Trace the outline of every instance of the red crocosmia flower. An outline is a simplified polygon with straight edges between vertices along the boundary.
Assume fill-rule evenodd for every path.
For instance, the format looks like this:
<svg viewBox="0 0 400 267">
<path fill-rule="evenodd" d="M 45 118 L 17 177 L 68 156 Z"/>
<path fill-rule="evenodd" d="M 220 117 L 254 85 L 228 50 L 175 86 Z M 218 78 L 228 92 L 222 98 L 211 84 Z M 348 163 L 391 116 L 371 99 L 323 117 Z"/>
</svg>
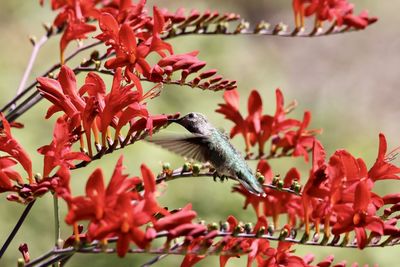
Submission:
<svg viewBox="0 0 400 267">
<path fill-rule="evenodd" d="M 245 149 L 247 153 L 250 148 L 250 141 L 249 139 L 247 125 L 239 110 L 239 94 L 237 90 L 225 91 L 223 97 L 226 103 L 222 104 L 218 104 L 219 108 L 215 111 L 222 114 L 226 117 L 225 118 L 233 122 L 235 125 L 230 132 L 230 138 L 232 138 L 239 133 L 240 133 L 244 136 L 246 148 Z"/>
<path fill-rule="evenodd" d="M 379 217 L 375 216 L 375 209 L 371 202 L 371 189 L 368 184 L 368 180 L 361 180 L 358 184 L 355 190 L 355 197 L 353 205 L 351 206 L 344 204 L 335 206 L 335 210 L 338 215 L 338 222 L 333 226 L 332 233 L 335 234 L 340 234 L 354 230 L 356 234 L 357 246 L 362 250 L 367 244 L 367 236 L 366 229 L 370 230 L 375 233 L 381 236 L 384 230 L 384 223 Z"/>
<path fill-rule="evenodd" d="M 381 133 L 379 136 L 379 146 L 378 155 L 375 163 L 368 172 L 368 175 L 372 181 L 382 180 L 387 179 L 400 179 L 400 176 L 397 174 L 400 174 L 400 168 L 397 167 L 386 160 L 387 144 L 385 136 Z"/>
<path fill-rule="evenodd" d="M 0 129 L 0 150 L 8 154 L 12 158 L 16 160 L 24 169 L 27 173 L 30 184 L 34 183 L 33 179 L 32 168 L 32 163 L 30 157 L 16 139 L 14 139 L 11 133 L 11 129 L 10 125 L 2 113 L 0 113 L 0 117 L 2 124 L 2 129 Z M 11 178 L 15 180 L 20 183 L 21 179 L 13 172 L 9 172 Z M 8 161 L 6 165 L 10 164 L 11 162 L 7 160 L 3 161 Z"/>
<path fill-rule="evenodd" d="M 261 263 L 261 265 L 259 261 L 259 265 L 263 266 L 267 266 L 292 267 L 308 267 L 309 265 L 301 258 L 292 254 L 294 252 L 290 250 L 293 244 L 288 242 L 284 242 L 282 241 L 278 243 L 278 247 L 276 249 L 274 248 L 270 248 L 264 253 L 269 257 Z"/>
<path fill-rule="evenodd" d="M 10 191 L 14 191 L 12 180 L 13 182 L 13 180 L 20 184 L 23 184 L 23 181 L 18 172 L 15 171 L 10 168 L 18 163 L 14 160 L 8 157 L 0 157 L 0 193 Z"/>
<path fill-rule="evenodd" d="M 315 140 L 313 145 L 312 154 L 312 167 L 310 171 L 310 175 L 304 187 L 303 192 L 302 198 L 306 228 L 306 233 L 308 234 L 310 230 L 309 227 L 309 221 L 312 210 L 315 205 L 316 199 L 314 198 L 322 198 L 328 193 L 328 189 L 325 186 L 328 180 L 328 176 L 326 171 L 327 165 L 325 161 L 326 155 L 325 151 L 321 143 L 317 140 Z"/>
<path fill-rule="evenodd" d="M 168 215 L 169 213 L 165 211 L 165 209 L 160 207 L 157 202 L 156 199 L 156 183 L 154 175 L 151 171 L 146 165 L 142 164 L 141 166 L 141 170 L 142 178 L 144 186 L 144 198 L 145 204 L 144 208 L 148 213 L 152 215 L 152 214 L 159 213 L 164 215 Z"/>
<path fill-rule="evenodd" d="M 85 104 L 78 94 L 76 86 L 76 80 L 75 75 L 71 69 L 66 66 L 62 66 L 57 80 L 45 77 L 41 77 L 37 78 L 39 85 L 38 89 L 43 97 L 49 100 L 53 105 L 47 110 L 46 118 L 51 117 L 55 112 L 62 111 L 73 121 L 72 127 L 78 127 L 80 124 L 80 112 L 83 111 Z"/>
<path fill-rule="evenodd" d="M 106 146 L 106 138 L 108 134 L 107 131 L 108 128 L 113 122 L 114 126 L 117 122 L 116 115 L 119 113 L 131 104 L 140 101 L 140 93 L 137 91 L 133 91 L 132 89 L 136 84 L 122 85 L 121 83 L 123 79 L 122 74 L 122 70 L 118 67 L 114 76 L 112 87 L 110 93 L 105 96 L 104 105 L 104 109 L 100 110 L 99 115 L 99 121 L 101 125 L 100 130 L 102 134 L 102 142 L 103 146 Z"/>
<path fill-rule="evenodd" d="M 248 100 L 248 114 L 246 118 L 239 112 L 239 97 L 238 92 L 234 90 L 228 91 L 224 93 L 225 104 L 219 104 L 220 107 L 216 111 L 224 115 L 235 124 L 230 133 L 231 138 L 238 134 L 242 134 L 245 140 L 246 152 L 249 153 L 250 147 L 258 144 L 258 152 L 261 157 L 264 153 L 264 146 L 269 139 L 273 137 L 272 147 L 270 153 L 275 154 L 279 148 L 284 155 L 290 151 L 293 156 L 304 156 L 307 161 L 308 157 L 308 151 L 312 146 L 314 135 L 319 131 L 313 130 L 307 130 L 311 117 L 310 112 L 305 112 L 303 122 L 294 119 L 286 118 L 286 114 L 295 106 L 295 103 L 285 109 L 282 92 L 278 88 L 276 91 L 276 111 L 274 116 L 262 114 L 262 101 L 258 92 L 254 90 L 251 93 Z"/>
<path fill-rule="evenodd" d="M 165 20 L 164 15 L 163 15 L 158 7 L 154 6 L 153 9 L 153 29 L 151 39 L 150 50 L 153 51 L 157 52 L 161 57 L 166 57 L 167 55 L 163 51 L 167 51 L 171 54 L 173 54 L 173 49 L 171 45 L 160 38 L 160 34 L 163 33 L 165 25 Z"/>
<path fill-rule="evenodd" d="M 75 166 L 72 162 L 77 160 L 82 161 L 90 161 L 90 159 L 85 153 L 72 151 L 72 145 L 79 137 L 76 135 L 71 134 L 70 124 L 65 119 L 65 117 L 60 117 L 56 122 L 53 133 L 53 139 L 50 145 L 43 146 L 37 150 L 40 154 L 44 155 L 44 163 L 43 176 L 48 177 L 53 169 L 57 167 L 65 166 L 69 168 L 73 168 Z"/>
<path fill-rule="evenodd" d="M 293 0 L 293 6 L 295 14 L 296 26 L 304 27 L 304 16 L 311 16 L 315 15 L 316 19 L 316 26 L 321 27 L 323 21 L 332 21 L 338 26 L 346 25 L 358 29 L 363 29 L 369 25 L 377 21 L 377 17 L 369 17 L 367 12 L 363 11 L 359 16 L 353 15 L 354 5 L 350 3 L 346 0 Z"/>
<path fill-rule="evenodd" d="M 60 0 L 52 0 L 51 5 L 53 10 L 61 9 L 61 11 L 54 20 L 53 25 L 59 28 L 64 27 L 64 31 L 61 38 L 60 45 L 61 61 L 63 64 L 63 57 L 64 51 L 69 43 L 74 40 L 85 39 L 87 33 L 97 30 L 95 26 L 86 23 L 90 17 L 96 17 L 97 13 L 98 13 L 95 8 L 96 1 L 88 1 L 74 0 L 70 1 Z M 41 0 L 41 5 L 43 2 Z"/>
<path fill-rule="evenodd" d="M 260 95 L 257 90 L 252 90 L 249 96 L 248 101 L 248 114 L 249 114 L 246 119 L 247 124 L 248 124 L 251 131 L 252 135 L 250 139 L 252 146 L 256 143 L 257 139 L 257 135 L 259 135 L 261 130 L 262 107 L 262 100 Z"/>
<path fill-rule="evenodd" d="M 76 15 L 76 13 L 71 10 L 66 11 L 68 12 L 62 14 L 55 19 L 54 25 L 59 27 L 64 23 L 66 23 L 66 26 L 60 42 L 61 63 L 64 63 L 64 52 L 67 46 L 71 41 L 75 40 L 86 39 L 87 37 L 86 35 L 91 32 L 96 31 L 96 26 L 85 23 L 84 19 L 79 19 Z"/>
<path fill-rule="evenodd" d="M 282 149 L 283 153 L 285 153 L 288 151 L 293 150 L 292 155 L 296 157 L 299 156 L 303 156 L 306 162 L 308 162 L 308 152 L 312 147 L 312 146 L 315 139 L 314 134 L 319 131 L 311 130 L 306 130 L 310 122 L 311 118 L 311 113 L 307 111 L 304 114 L 304 118 L 302 122 L 297 131 L 292 130 L 285 133 L 283 137 L 275 139 L 273 143 L 276 147 Z"/>
<path fill-rule="evenodd" d="M 358 29 L 363 29 L 369 25 L 377 21 L 377 17 L 369 17 L 366 11 L 361 12 L 358 16 L 353 14 L 354 5 L 348 2 L 348 0 L 293 0 L 293 7 L 295 18 L 296 28 L 304 27 L 304 16 L 316 16 L 316 26 L 321 27 L 323 21 L 332 21 L 338 26 L 344 25 Z"/>
<path fill-rule="evenodd" d="M 132 74 L 137 71 L 147 77 L 149 77 L 151 67 L 145 58 L 152 52 L 156 52 L 163 57 L 167 55 L 163 51 L 167 51 L 172 54 L 172 47 L 168 44 L 160 39 L 159 34 L 163 29 L 164 25 L 164 21 L 162 16 L 159 12 L 157 8 L 154 8 L 154 19 L 153 36 L 146 36 L 149 38 L 138 40 L 144 35 L 138 36 L 136 35 L 134 30 L 129 24 L 125 23 L 120 26 L 116 19 L 111 14 L 103 13 L 99 19 L 100 29 L 104 32 L 96 37 L 107 45 L 111 46 L 108 50 L 108 52 L 114 51 L 117 57 L 107 60 L 104 67 L 111 69 L 115 69 L 119 67 L 126 67 L 126 75 Z"/>
<path fill-rule="evenodd" d="M 299 28 L 304 27 L 304 13 L 305 9 L 304 4 L 313 1 L 311 0 L 293 0 L 292 2 L 293 12 L 294 10 L 295 22 L 296 28 Z"/>
<path fill-rule="evenodd" d="M 82 196 L 76 197 L 68 201 L 69 212 L 65 220 L 69 225 L 81 220 L 93 220 L 91 221 L 101 220 L 104 216 L 106 206 L 112 208 L 116 205 L 117 199 L 120 194 L 124 194 L 134 188 L 139 181 L 135 178 L 127 179 L 127 175 L 122 175 L 122 162 L 123 158 L 121 157 L 117 164 L 107 189 L 104 187 L 104 178 L 101 169 L 96 169 L 91 175 L 86 185 L 86 196 Z"/>
<path fill-rule="evenodd" d="M 75 224 L 79 221 L 84 220 L 89 220 L 89 223 L 87 236 L 89 240 L 101 240 L 109 237 L 118 236 L 117 251 L 120 257 L 124 256 L 129 248 L 129 243 L 133 242 L 141 248 L 145 248 L 155 236 L 154 231 L 142 231 L 144 225 L 157 221 L 153 214 L 158 213 L 168 218 L 169 212 L 159 206 L 155 199 L 155 194 L 156 190 L 154 176 L 146 166 L 142 165 L 142 179 L 136 177 L 130 178 L 126 175 L 122 173 L 122 156 L 116 166 L 109 184 L 105 189 L 103 175 L 101 170 L 97 169 L 91 176 L 88 181 L 86 187 L 86 196 L 80 196 L 67 199 L 69 211 L 65 221 L 69 224 Z M 144 194 L 142 195 L 133 189 L 143 182 L 144 186 Z"/>
</svg>

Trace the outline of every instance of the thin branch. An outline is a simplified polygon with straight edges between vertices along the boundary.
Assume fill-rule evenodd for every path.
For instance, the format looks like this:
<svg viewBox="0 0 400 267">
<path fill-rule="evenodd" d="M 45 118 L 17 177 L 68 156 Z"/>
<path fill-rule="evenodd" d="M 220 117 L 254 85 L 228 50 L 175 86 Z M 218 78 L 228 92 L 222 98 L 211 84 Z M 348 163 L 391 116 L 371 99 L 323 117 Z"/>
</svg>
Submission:
<svg viewBox="0 0 400 267">
<path fill-rule="evenodd" d="M 201 171 L 198 173 L 193 173 L 193 171 L 189 171 L 185 172 L 182 171 L 182 168 L 177 168 L 179 169 L 173 170 L 171 174 L 163 173 L 158 176 L 157 175 L 156 182 L 157 184 L 161 183 L 161 182 L 174 180 L 182 178 L 194 178 L 201 177 L 214 178 L 214 172 L 208 171 Z M 299 193 L 289 188 L 279 188 L 276 186 L 272 184 L 263 184 L 263 187 L 269 188 L 273 190 L 285 192 L 301 196 L 301 193 Z M 232 177 L 226 177 L 226 178 L 239 182 L 238 178 Z"/>
<path fill-rule="evenodd" d="M 16 93 L 17 96 L 22 92 L 25 86 L 33 67 L 35 61 L 39 52 L 40 48 L 44 45 L 51 35 L 47 32 L 46 35 L 42 36 L 39 41 L 35 43 L 27 66 L 25 70 Z M 15 106 L 16 102 L 14 102 L 11 108 L 11 109 L 15 108 Z"/>
<path fill-rule="evenodd" d="M 169 31 L 167 35 L 162 38 L 165 39 L 170 39 L 190 35 L 197 35 L 201 36 L 218 35 L 230 36 L 245 35 L 267 36 L 290 37 L 298 37 L 309 38 L 341 34 L 343 33 L 359 31 L 359 29 L 347 27 L 348 26 L 338 27 L 333 24 L 328 28 L 326 29 L 314 27 L 310 32 L 303 28 L 295 28 L 291 31 L 288 26 L 282 23 L 279 23 L 273 26 L 265 22 L 261 22 L 252 29 L 250 29 L 250 26 L 247 22 L 244 21 L 237 23 L 235 29 L 231 30 L 228 29 L 232 22 L 222 26 L 211 23 L 207 25 L 195 25 L 195 24 L 180 28 L 179 25 L 174 25 L 173 30 Z M 214 28 L 210 31 L 210 26 Z"/>
<path fill-rule="evenodd" d="M 162 254 L 153 258 L 142 265 L 140 266 L 143 267 L 148 267 L 160 261 L 168 256 L 169 254 L 165 253 L 167 254 Z M 181 243 L 177 243 L 173 246 L 172 246 L 170 250 L 173 251 L 179 248 L 183 245 L 182 241 Z"/>
<path fill-rule="evenodd" d="M 1 112 L 5 112 L 8 109 L 15 103 L 31 90 L 37 85 L 37 81 L 36 80 L 33 82 L 10 101 L 1 109 Z M 84 46 L 83 46 L 74 51 L 74 52 L 65 59 L 65 63 L 66 63 L 72 59 L 80 53 L 84 51 L 94 47 L 100 44 L 101 43 L 100 41 Z M 40 76 L 43 77 L 47 76 L 52 72 L 60 68 L 61 64 L 59 63 L 58 62 Z"/>
<path fill-rule="evenodd" d="M 35 259 L 31 260 L 30 262 L 25 265 L 25 267 L 31 267 L 36 265 L 36 264 L 41 262 L 50 257 L 54 255 L 54 251 L 53 249 L 49 251 Z"/>
<path fill-rule="evenodd" d="M 13 239 L 22 225 L 30 211 L 35 202 L 35 200 L 34 200 L 28 204 L 25 208 L 19 219 L 14 227 L 12 231 L 7 238 L 0 251 L 0 260 L 7 249 Z"/>
<path fill-rule="evenodd" d="M 59 248 L 59 244 L 61 237 L 60 224 L 60 220 L 59 207 L 58 198 L 56 194 L 54 192 L 53 196 L 53 200 L 54 218 L 54 229 L 55 243 L 55 247 Z"/>
</svg>

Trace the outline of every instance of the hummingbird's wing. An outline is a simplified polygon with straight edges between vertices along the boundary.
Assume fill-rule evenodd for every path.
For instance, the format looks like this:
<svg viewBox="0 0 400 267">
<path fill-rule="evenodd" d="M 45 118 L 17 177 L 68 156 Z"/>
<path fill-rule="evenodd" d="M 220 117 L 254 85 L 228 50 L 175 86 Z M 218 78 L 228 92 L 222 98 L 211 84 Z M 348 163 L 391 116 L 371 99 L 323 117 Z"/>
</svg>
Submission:
<svg viewBox="0 0 400 267">
<path fill-rule="evenodd" d="M 207 142 L 208 144 L 209 140 L 207 136 L 201 135 L 195 134 L 197 135 L 191 134 L 193 135 L 180 135 L 157 137 L 147 138 L 146 141 L 156 144 L 170 151 L 185 157 L 201 162 L 207 162 L 209 157 L 209 152 Z"/>
</svg>

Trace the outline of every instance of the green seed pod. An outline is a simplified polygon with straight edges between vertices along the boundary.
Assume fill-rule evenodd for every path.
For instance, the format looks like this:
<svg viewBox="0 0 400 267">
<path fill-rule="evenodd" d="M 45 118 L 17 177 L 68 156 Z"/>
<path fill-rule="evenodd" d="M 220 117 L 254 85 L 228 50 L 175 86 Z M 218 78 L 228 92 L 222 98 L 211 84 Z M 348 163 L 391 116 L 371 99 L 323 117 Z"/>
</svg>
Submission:
<svg viewBox="0 0 400 267">
<path fill-rule="evenodd" d="M 280 180 L 279 180 L 276 185 L 278 189 L 282 189 L 284 185 L 284 181 Z"/>
<path fill-rule="evenodd" d="M 208 231 L 210 232 L 216 230 L 218 230 L 218 224 L 214 222 L 212 223 L 207 225 Z"/>
<path fill-rule="evenodd" d="M 201 169 L 201 165 L 199 164 L 193 164 L 192 169 L 193 175 L 195 175 L 195 176 L 199 174 Z"/>
<path fill-rule="evenodd" d="M 170 170 L 171 168 L 171 167 L 170 163 L 163 163 L 162 168 L 163 171 L 165 172 Z"/>
<path fill-rule="evenodd" d="M 229 230 L 229 223 L 227 222 L 220 222 L 220 231 L 225 232 Z"/>
<path fill-rule="evenodd" d="M 263 235 L 264 235 L 266 230 L 264 226 L 261 226 L 258 230 L 256 234 L 257 237 L 259 237 Z"/>
<path fill-rule="evenodd" d="M 192 168 L 192 164 L 188 162 L 185 162 L 183 166 L 182 167 L 182 172 L 189 172 Z"/>
<path fill-rule="evenodd" d="M 276 177 L 275 175 L 272 181 L 272 184 L 275 185 L 279 182 L 277 181 L 280 181 L 280 175 L 276 175 Z"/>
<path fill-rule="evenodd" d="M 248 233 L 252 232 L 253 228 L 253 227 L 252 223 L 246 223 L 244 226 L 244 230 L 247 234 Z"/>
</svg>

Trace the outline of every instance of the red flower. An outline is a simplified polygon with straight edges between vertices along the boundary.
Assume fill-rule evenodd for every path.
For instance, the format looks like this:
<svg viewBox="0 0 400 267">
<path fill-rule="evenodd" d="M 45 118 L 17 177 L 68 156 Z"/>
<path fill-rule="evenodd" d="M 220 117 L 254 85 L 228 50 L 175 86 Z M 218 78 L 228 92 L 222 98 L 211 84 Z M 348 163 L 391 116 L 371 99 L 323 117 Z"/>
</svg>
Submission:
<svg viewBox="0 0 400 267">
<path fill-rule="evenodd" d="M 122 156 L 118 162 L 108 186 L 105 189 L 103 175 L 100 169 L 95 170 L 90 177 L 86 186 L 86 196 L 80 196 L 68 199 L 69 212 L 65 220 L 69 224 L 75 224 L 79 221 L 84 220 L 89 220 L 88 232 L 87 235 L 90 240 L 101 240 L 109 237 L 118 236 L 117 251 L 119 256 L 124 256 L 128 249 L 131 241 L 141 248 L 146 247 L 153 237 L 155 236 L 142 230 L 143 226 L 150 222 L 155 222 L 154 214 L 159 213 L 166 216 L 170 214 L 165 209 L 160 207 L 155 198 L 156 189 L 154 176 L 146 166 L 141 165 L 142 175 L 142 179 L 136 177 L 130 178 L 126 175 L 122 174 Z M 143 181 L 144 187 L 144 196 L 133 190 Z"/>
<path fill-rule="evenodd" d="M 74 40 L 87 39 L 86 34 L 96 30 L 96 27 L 87 23 L 90 17 L 96 17 L 97 13 L 95 7 L 96 1 L 76 0 L 69 1 L 61 0 L 52 0 L 51 5 L 53 10 L 61 9 L 60 13 L 58 14 L 53 23 L 56 27 L 60 28 L 64 27 L 64 31 L 60 42 L 60 46 L 61 62 L 63 63 L 64 59 L 63 57 L 64 51 L 69 43 Z M 43 0 L 41 2 L 43 5 Z"/>
<path fill-rule="evenodd" d="M 14 159 L 21 164 L 21 165 L 27 173 L 30 184 L 34 183 L 33 179 L 32 168 L 32 163 L 30 157 L 16 139 L 14 139 L 11 133 L 11 128 L 8 122 L 2 113 L 0 113 L 0 117 L 2 124 L 3 129 L 0 129 L 0 150 L 8 154 L 10 158 Z M 10 175 L 10 178 L 17 181 L 19 183 L 23 183 L 21 178 L 14 172 L 8 169 L 13 163 L 9 160 L 3 159 L 3 165 L 5 170 L 3 170 L 3 174 Z M 2 181 L 6 184 L 10 184 L 5 181 L 4 175 Z"/>
<path fill-rule="evenodd" d="M 63 65 L 57 80 L 42 77 L 37 79 L 40 85 L 39 90 L 44 97 L 53 103 L 47 112 L 46 119 L 59 110 L 64 112 L 70 121 L 70 131 L 81 131 L 78 129 L 82 126 L 85 132 L 89 152 L 89 156 L 93 156 L 92 147 L 92 132 L 93 132 L 96 144 L 100 142 L 98 134 L 100 129 L 102 136 L 102 144 L 105 148 L 107 144 L 107 138 L 111 138 L 108 126 L 116 128 L 114 140 L 115 144 L 118 143 L 121 129 L 129 123 L 131 127 L 128 137 L 135 132 L 139 132 L 146 130 L 151 134 L 154 126 L 161 126 L 167 122 L 167 117 L 162 115 L 154 116 L 150 115 L 147 110 L 145 104 L 140 103 L 146 99 L 156 97 L 159 93 L 158 85 L 143 94 L 143 90 L 138 77 L 133 74 L 129 74 L 130 80 L 125 84 L 126 80 L 122 75 L 122 68 L 117 68 L 115 73 L 111 90 L 107 95 L 106 91 L 106 87 L 101 77 L 94 73 L 89 73 L 85 79 L 85 83 L 78 91 L 74 71 Z M 145 122 L 144 126 L 138 123 L 138 118 L 143 118 Z M 81 143 L 81 149 L 83 149 L 83 139 L 80 139 Z"/>
<path fill-rule="evenodd" d="M 116 53 L 116 57 L 108 60 L 105 64 L 106 68 L 114 69 L 120 67 L 126 67 L 127 75 L 128 73 L 132 74 L 136 71 L 148 77 L 151 67 L 145 58 L 152 52 L 156 52 L 163 57 L 167 56 L 164 51 L 167 51 L 172 54 L 173 53 L 171 45 L 161 40 L 159 34 L 164 29 L 164 18 L 156 7 L 154 9 L 154 19 L 153 34 L 144 39 L 142 34 L 139 39 L 130 24 L 125 23 L 120 26 L 118 22 L 111 14 L 103 13 L 99 19 L 100 27 L 103 33 L 97 36 L 98 39 L 104 42 L 112 47 L 107 51 L 111 52 L 112 50 Z"/>
<path fill-rule="evenodd" d="M 363 11 L 361 14 L 357 16 L 353 14 L 354 5 L 350 3 L 346 0 L 293 0 L 293 10 L 294 10 L 296 26 L 297 28 L 304 27 L 304 16 L 310 16 L 315 15 L 316 19 L 316 26 L 321 27 L 323 21 L 329 20 L 334 22 L 338 26 L 344 25 L 358 29 L 364 29 L 369 25 L 377 21 L 377 17 L 369 17 L 367 12 Z"/>
<path fill-rule="evenodd" d="M 47 110 L 46 118 L 51 117 L 55 112 L 62 111 L 74 122 L 70 125 L 74 128 L 79 126 L 80 122 L 80 112 L 82 112 L 85 106 L 84 100 L 79 96 L 77 88 L 75 75 L 71 69 L 66 66 L 62 66 L 59 74 L 57 80 L 45 77 L 41 77 L 37 78 L 39 85 L 38 89 L 43 97 L 49 100 L 53 105 Z"/>
<path fill-rule="evenodd" d="M 67 9 L 63 12 L 58 15 L 53 24 L 57 27 L 61 27 L 65 24 L 65 29 L 61 38 L 60 43 L 60 47 L 61 63 L 64 63 L 64 52 L 67 46 L 71 41 L 75 40 L 86 39 L 87 37 L 86 35 L 91 32 L 96 31 L 96 26 L 85 23 L 86 19 L 84 18 L 80 18 L 76 12 L 76 9 Z M 80 5 L 74 5 L 78 7 Z"/>
<path fill-rule="evenodd" d="M 337 223 L 333 226 L 332 233 L 335 234 L 340 234 L 354 230 L 356 234 L 357 245 L 361 250 L 367 245 L 367 239 L 366 228 L 379 235 L 383 235 L 384 227 L 384 223 L 379 217 L 375 216 L 375 209 L 371 202 L 371 195 L 370 188 L 367 181 L 365 180 L 359 182 L 356 188 L 354 203 L 351 207 L 347 205 L 336 205 L 335 208 L 339 218 Z"/>
<path fill-rule="evenodd" d="M 273 144 L 278 148 L 282 148 L 282 153 L 286 154 L 288 151 L 293 150 L 291 154 L 296 157 L 299 156 L 303 156 L 306 162 L 308 162 L 308 155 L 309 151 L 312 147 L 313 143 L 315 139 L 314 134 L 320 131 L 314 130 L 306 130 L 310 122 L 311 118 L 311 113 L 307 111 L 304 114 L 303 122 L 300 125 L 297 131 L 291 130 L 285 133 L 284 133 L 283 137 L 279 137 L 273 140 Z"/>
<path fill-rule="evenodd" d="M 382 180 L 387 179 L 400 179 L 400 176 L 397 174 L 400 174 L 400 168 L 390 163 L 386 160 L 387 144 L 385 136 L 381 133 L 379 136 L 379 146 L 378 155 L 375 163 L 368 172 L 368 175 L 372 181 Z"/>
<path fill-rule="evenodd" d="M 89 161 L 91 160 L 85 153 L 72 151 L 72 146 L 77 140 L 80 136 L 71 134 L 70 124 L 65 120 L 65 117 L 60 117 L 56 122 L 54 129 L 53 135 L 53 139 L 50 145 L 44 146 L 38 149 L 38 152 L 44 156 L 44 162 L 43 177 L 49 177 L 52 170 L 57 167 L 61 167 L 65 166 L 69 169 L 74 167 L 73 161 L 77 160 L 84 161 Z"/>
<path fill-rule="evenodd" d="M 274 248 L 269 248 L 265 253 L 268 257 L 267 259 L 260 262 L 259 261 L 259 265 L 264 266 L 274 266 L 285 267 L 283 266 L 290 267 L 308 267 L 308 264 L 300 257 L 293 255 L 292 251 L 290 249 L 293 244 L 288 242 L 282 242 L 282 241 L 278 243 L 278 247 L 276 249 Z"/>
<path fill-rule="evenodd" d="M 232 138 L 239 133 L 240 133 L 244 136 L 246 148 L 245 149 L 247 153 L 250 148 L 250 141 L 249 141 L 247 125 L 239 110 L 239 94 L 237 90 L 231 90 L 225 92 L 223 96 L 226 103 L 222 104 L 218 104 L 219 108 L 215 111 L 222 114 L 226 117 L 225 118 L 233 122 L 235 125 L 230 132 L 230 138 Z"/>
<path fill-rule="evenodd" d="M 21 177 L 18 172 L 14 171 L 11 167 L 17 164 L 17 162 L 11 158 L 7 157 L 0 157 L 0 193 L 10 191 L 14 191 L 13 182 L 11 181 L 15 181 L 19 184 L 23 184 L 23 181 Z"/>
<path fill-rule="evenodd" d="M 286 115 L 294 105 L 290 106 L 286 110 L 284 107 L 283 95 L 279 89 L 276 90 L 276 111 L 274 116 L 262 114 L 262 101 L 258 92 L 254 90 L 251 93 L 248 100 L 248 114 L 246 118 L 239 112 L 239 96 L 238 92 L 234 90 L 228 91 L 224 93 L 225 104 L 219 104 L 220 108 L 215 111 L 224 115 L 235 124 L 230 133 L 231 139 L 240 132 L 245 139 L 246 151 L 249 154 L 250 147 L 258 144 L 259 155 L 262 156 L 264 153 L 264 146 L 269 139 L 273 137 L 271 150 L 270 154 L 276 154 L 278 149 L 282 150 L 281 154 L 286 154 L 289 150 L 293 156 L 304 156 L 307 161 L 308 150 L 311 148 L 314 137 L 313 135 L 319 131 L 306 129 L 310 122 L 310 112 L 305 112 L 303 123 L 294 119 L 286 118 Z M 299 127 L 295 131 L 293 127 Z"/>
</svg>

